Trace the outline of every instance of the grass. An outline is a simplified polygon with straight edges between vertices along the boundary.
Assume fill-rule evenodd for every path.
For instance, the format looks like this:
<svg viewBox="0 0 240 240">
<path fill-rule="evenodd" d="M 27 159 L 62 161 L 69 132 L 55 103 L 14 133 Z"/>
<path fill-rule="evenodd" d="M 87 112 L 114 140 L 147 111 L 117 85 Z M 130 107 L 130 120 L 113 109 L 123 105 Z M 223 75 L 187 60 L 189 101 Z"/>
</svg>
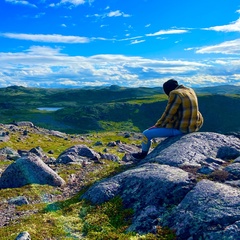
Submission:
<svg viewBox="0 0 240 240">
<path fill-rule="evenodd" d="M 127 103 L 134 104 L 150 103 L 154 103 L 160 101 L 165 101 L 169 98 L 164 94 L 156 94 L 151 96 L 145 97 L 140 97 L 130 100 L 126 101 Z"/>
<path fill-rule="evenodd" d="M 127 128 L 127 131 L 136 132 L 140 132 L 140 129 L 138 127 L 134 126 L 134 124 L 130 121 L 121 122 L 107 121 L 99 121 L 99 122 L 101 126 L 103 130 L 104 128 L 104 132 L 106 131 L 108 132 L 113 130 L 111 129 L 117 129 L 119 131 L 126 131 Z"/>
<path fill-rule="evenodd" d="M 62 194 L 61 189 L 46 185 L 28 185 L 20 188 L 6 189 L 0 190 L 0 201 L 3 208 L 9 199 L 20 196 L 24 196 L 29 200 L 30 204 L 16 207 L 17 212 L 21 215 L 25 211 L 30 213 L 17 220 L 12 220 L 9 225 L 0 228 L 0 233 L 1 239 L 11 240 L 16 238 L 19 233 L 23 231 L 28 231 L 32 239 L 87 239 L 91 240 L 112 239 L 131 239 L 135 240 L 146 239 L 153 240 L 158 239 L 174 239 L 174 233 L 162 229 L 156 235 L 152 234 L 141 235 L 131 232 L 126 232 L 126 229 L 130 226 L 133 214 L 132 209 L 124 209 L 122 200 L 118 197 L 100 205 L 93 205 L 89 202 L 80 199 L 81 194 L 90 186 L 101 179 L 112 176 L 124 170 L 127 166 L 122 166 L 115 162 L 103 160 L 103 165 L 93 172 L 89 172 L 84 179 L 84 186 L 81 191 L 72 197 L 61 201 L 51 202 L 49 196 L 57 196 Z M 0 149 L 7 146 L 16 150 L 21 149 L 29 150 L 40 145 L 44 152 L 51 150 L 55 153 L 50 155 L 56 157 L 62 152 L 73 145 L 80 144 L 84 144 L 99 152 L 103 151 L 109 142 L 114 141 L 119 141 L 129 143 L 133 140 L 126 138 L 117 132 L 92 133 L 85 135 L 68 135 L 67 139 L 52 136 L 45 134 L 39 134 L 35 133 L 29 128 L 23 128 L 9 133 L 10 139 L 8 142 L 0 142 Z M 59 175 L 67 181 L 70 174 L 80 174 L 81 170 L 81 166 L 77 165 L 59 165 L 57 171 Z M 116 154 L 121 157 L 122 153 L 117 153 L 116 148 L 111 147 L 108 152 Z M 1 160 L 0 165 L 5 167 L 13 161 Z M 103 145 L 99 146 L 94 145 L 96 141 L 101 141 Z M 27 135 L 23 136 L 24 129 L 28 131 Z M 167 238 L 169 235 L 173 237 Z"/>
<path fill-rule="evenodd" d="M 0 149 L 5 147 L 9 147 L 15 150 L 30 150 L 38 146 L 42 148 L 45 153 L 48 153 L 50 150 L 53 151 L 53 154 L 48 154 L 49 156 L 57 158 L 62 152 L 68 148 L 78 144 L 82 144 L 92 148 L 93 150 L 97 151 L 102 152 L 104 148 L 106 148 L 108 142 L 113 141 L 120 141 L 125 143 L 129 143 L 132 141 L 128 138 L 125 138 L 117 132 L 97 132 L 99 133 L 94 132 L 89 134 L 77 135 L 70 135 L 66 138 L 62 138 L 45 134 L 39 134 L 32 132 L 31 128 L 26 127 L 22 127 L 20 131 L 10 132 L 10 140 L 6 142 L 0 142 Z M 99 140 L 104 145 L 98 146 L 93 145 Z M 28 131 L 28 134 L 24 137 L 23 133 L 24 130 Z M 110 148 L 110 152 L 114 152 L 114 148 Z M 4 164 L 7 162 L 1 162 L 0 160 L 0 164 Z M 121 157 L 123 155 L 117 154 Z"/>
</svg>

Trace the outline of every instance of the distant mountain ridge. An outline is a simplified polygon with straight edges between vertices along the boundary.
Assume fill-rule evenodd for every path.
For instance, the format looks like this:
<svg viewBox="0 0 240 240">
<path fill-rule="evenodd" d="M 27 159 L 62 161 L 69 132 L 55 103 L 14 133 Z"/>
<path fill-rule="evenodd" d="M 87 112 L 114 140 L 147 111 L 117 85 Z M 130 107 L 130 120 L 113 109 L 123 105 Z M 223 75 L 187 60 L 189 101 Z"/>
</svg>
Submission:
<svg viewBox="0 0 240 240">
<path fill-rule="evenodd" d="M 5 88 L 0 88 L 0 91 L 4 89 L 11 91 L 21 91 L 25 92 L 25 91 L 29 92 L 29 90 L 33 90 L 40 89 L 48 91 L 48 90 L 55 91 L 65 91 L 96 90 L 100 90 L 119 91 L 123 91 L 128 89 L 132 89 L 136 91 L 139 90 L 152 91 L 156 93 L 159 91 L 158 93 L 164 93 L 163 88 L 161 87 L 152 87 L 154 88 L 146 87 L 133 87 L 135 88 L 129 87 L 123 87 L 118 85 L 102 86 L 85 86 L 81 88 L 44 88 L 26 87 L 14 85 L 13 86 L 3 87 Z M 232 85 L 218 85 L 220 86 L 199 87 L 193 87 L 193 88 L 197 93 L 201 93 L 222 94 L 240 94 L 240 86 Z"/>
<path fill-rule="evenodd" d="M 240 86 L 230 85 L 220 85 L 218 86 L 200 87 L 193 87 L 194 90 L 198 93 L 220 94 L 240 94 Z M 163 88 L 161 87 L 155 87 L 151 88 L 147 87 L 138 87 L 134 88 L 128 87 L 123 87 L 116 85 L 112 85 L 108 86 L 89 87 L 87 86 L 81 89 L 94 90 L 106 89 L 116 91 L 126 89 L 148 89 L 152 89 L 159 90 L 159 93 L 164 93 Z"/>
<path fill-rule="evenodd" d="M 240 86 L 230 85 L 222 85 L 218 86 L 206 87 L 195 88 L 196 92 L 199 93 L 203 93 L 220 94 L 240 94 Z"/>
</svg>

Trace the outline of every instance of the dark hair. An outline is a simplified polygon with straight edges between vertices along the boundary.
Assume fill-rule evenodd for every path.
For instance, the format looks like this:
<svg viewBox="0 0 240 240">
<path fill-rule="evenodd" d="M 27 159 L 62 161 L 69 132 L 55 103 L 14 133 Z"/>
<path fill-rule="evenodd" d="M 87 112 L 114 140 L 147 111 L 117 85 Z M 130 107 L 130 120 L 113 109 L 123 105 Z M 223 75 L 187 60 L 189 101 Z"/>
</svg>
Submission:
<svg viewBox="0 0 240 240">
<path fill-rule="evenodd" d="M 169 95 L 170 92 L 175 89 L 179 86 L 177 81 L 173 79 L 171 79 L 169 80 L 163 84 L 163 89 L 167 96 L 168 95 Z"/>
</svg>

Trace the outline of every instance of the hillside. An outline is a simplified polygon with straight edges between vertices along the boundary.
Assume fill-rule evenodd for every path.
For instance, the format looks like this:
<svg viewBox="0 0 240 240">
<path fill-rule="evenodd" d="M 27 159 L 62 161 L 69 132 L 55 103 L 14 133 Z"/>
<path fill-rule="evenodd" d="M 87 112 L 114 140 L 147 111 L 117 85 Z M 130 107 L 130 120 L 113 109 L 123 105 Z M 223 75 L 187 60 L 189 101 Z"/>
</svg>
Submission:
<svg viewBox="0 0 240 240">
<path fill-rule="evenodd" d="M 154 124 L 165 109 L 167 98 L 163 93 L 161 88 L 127 88 L 116 86 L 112 86 L 107 88 L 93 89 L 42 89 L 13 86 L 0 89 L 0 122 L 5 123 L 11 123 L 17 121 L 30 121 L 39 126 L 49 129 L 53 129 L 69 133 L 87 133 L 93 131 L 109 131 L 114 130 L 135 131 L 139 132 Z M 235 86 L 222 86 L 217 87 L 197 89 L 199 100 L 199 106 L 205 120 L 202 131 L 213 131 L 223 133 L 240 131 L 239 123 L 240 111 L 240 94 L 239 87 Z M 58 108 L 57 111 L 38 110 L 41 108 Z"/>
<path fill-rule="evenodd" d="M 202 93 L 219 94 L 239 94 L 240 92 L 240 86 L 226 85 L 222 85 L 218 86 L 206 87 L 201 88 L 197 88 L 195 89 L 197 93 Z"/>
</svg>

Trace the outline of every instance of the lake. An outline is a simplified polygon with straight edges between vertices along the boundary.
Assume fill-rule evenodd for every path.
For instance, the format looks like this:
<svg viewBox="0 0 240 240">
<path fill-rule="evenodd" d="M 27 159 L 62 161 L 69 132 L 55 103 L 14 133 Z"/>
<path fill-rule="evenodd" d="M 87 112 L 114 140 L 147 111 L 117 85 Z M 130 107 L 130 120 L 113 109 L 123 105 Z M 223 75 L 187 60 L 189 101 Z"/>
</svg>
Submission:
<svg viewBox="0 0 240 240">
<path fill-rule="evenodd" d="M 46 111 L 56 111 L 60 109 L 62 109 L 62 107 L 41 107 L 36 109 L 39 109 L 37 110 Z"/>
</svg>

